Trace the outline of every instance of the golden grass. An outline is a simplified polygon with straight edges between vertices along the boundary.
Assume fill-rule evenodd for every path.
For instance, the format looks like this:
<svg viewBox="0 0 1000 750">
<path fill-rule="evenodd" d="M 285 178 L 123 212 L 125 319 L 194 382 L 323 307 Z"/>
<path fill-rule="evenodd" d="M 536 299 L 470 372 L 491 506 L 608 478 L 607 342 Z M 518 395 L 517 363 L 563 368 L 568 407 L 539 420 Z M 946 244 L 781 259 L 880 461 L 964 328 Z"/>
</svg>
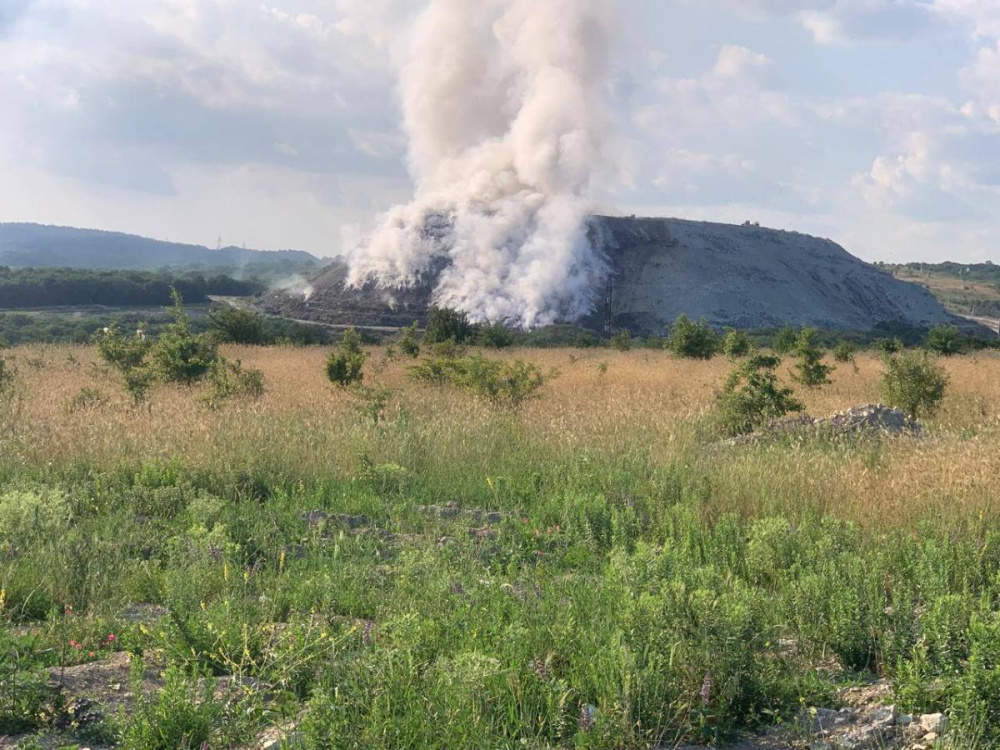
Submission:
<svg viewBox="0 0 1000 750">
<path fill-rule="evenodd" d="M 559 377 L 519 413 L 521 445 L 486 439 L 496 415 L 467 395 L 412 383 L 406 376 L 409 360 L 380 365 L 382 350 L 373 350 L 366 378 L 394 389 L 389 417 L 405 412 L 407 428 L 373 441 L 370 430 L 359 432 L 356 399 L 325 381 L 322 349 L 228 347 L 223 354 L 264 371 L 268 393 L 256 403 L 233 403 L 216 412 L 197 402 L 198 389 L 160 385 L 152 394 L 149 410 L 132 408 L 115 375 L 101 368 L 91 347 L 35 346 L 13 350 L 24 393 L 17 438 L 2 446 L 8 459 L 36 466 L 82 461 L 112 468 L 125 460 L 176 459 L 191 467 L 235 468 L 263 464 L 308 476 L 350 474 L 358 469 L 359 441 L 381 461 L 397 463 L 415 472 L 472 467 L 486 475 L 497 465 L 517 464 L 519 450 L 540 461 L 553 456 L 569 460 L 582 451 L 608 459 L 638 453 L 661 468 L 681 460 L 695 463 L 712 479 L 706 503 L 717 509 L 756 513 L 794 509 L 807 499 L 812 508 L 869 523 L 909 522 L 937 514 L 994 514 L 1000 494 L 1000 358 L 989 354 L 945 360 L 952 384 L 940 414 L 929 424 L 927 439 L 833 445 L 804 444 L 718 451 L 698 440 L 696 425 L 708 413 L 731 365 L 722 358 L 709 362 L 678 360 L 661 351 L 520 350 L 504 354 L 559 370 Z M 857 374 L 851 366 L 839 366 L 832 385 L 816 390 L 797 389 L 810 414 L 825 415 L 857 404 L 877 401 L 882 365 L 876 357 L 861 356 Z M 73 399 L 84 388 L 99 389 L 109 400 L 96 406 L 73 409 Z"/>
</svg>

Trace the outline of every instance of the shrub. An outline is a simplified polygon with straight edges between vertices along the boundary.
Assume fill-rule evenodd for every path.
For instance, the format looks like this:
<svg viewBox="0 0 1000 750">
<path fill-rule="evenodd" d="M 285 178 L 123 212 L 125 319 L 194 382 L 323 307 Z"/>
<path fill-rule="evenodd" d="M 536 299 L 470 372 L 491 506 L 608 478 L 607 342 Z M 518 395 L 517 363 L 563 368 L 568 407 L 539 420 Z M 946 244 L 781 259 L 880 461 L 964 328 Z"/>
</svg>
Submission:
<svg viewBox="0 0 1000 750">
<path fill-rule="evenodd" d="M 718 335 L 705 321 L 693 322 L 685 315 L 681 315 L 672 326 L 668 341 L 668 348 L 677 356 L 688 358 L 709 360 L 717 353 L 719 346 Z"/>
<path fill-rule="evenodd" d="M 965 338 L 956 325 L 933 327 L 928 333 L 926 341 L 927 347 L 932 352 L 945 356 L 952 356 L 961 353 L 965 345 Z"/>
<path fill-rule="evenodd" d="M 833 357 L 836 362 L 844 364 L 855 362 L 855 355 L 857 351 L 857 347 L 852 343 L 846 340 L 842 340 L 838 342 L 833 351 Z"/>
<path fill-rule="evenodd" d="M 157 372 L 164 380 L 189 385 L 202 378 L 207 374 L 212 363 L 218 356 L 217 345 L 212 335 L 192 333 L 181 295 L 173 288 L 172 295 L 174 301 L 173 320 L 165 329 L 151 349 L 151 357 Z"/>
<path fill-rule="evenodd" d="M 462 358 L 449 358 L 441 357 L 430 359 L 411 369 L 411 377 L 417 380 L 437 384 L 451 384 L 489 401 L 494 407 L 517 408 L 527 400 L 535 397 L 544 384 L 556 376 L 554 372 L 546 375 L 535 365 L 520 361 L 492 360 L 477 356 Z"/>
<path fill-rule="evenodd" d="M 901 352 L 905 349 L 905 345 L 903 341 L 897 337 L 891 338 L 881 338 L 877 339 L 872 343 L 875 349 L 884 355 L 892 355 Z"/>
<path fill-rule="evenodd" d="M 205 403 L 211 408 L 217 409 L 227 400 L 234 398 L 259 399 L 264 393 L 264 376 L 261 370 L 253 368 L 244 368 L 241 361 L 231 362 L 220 356 L 210 367 L 208 378 L 209 389 L 204 398 Z"/>
<path fill-rule="evenodd" d="M 799 331 L 791 325 L 786 325 L 772 338 L 772 349 L 781 356 L 790 353 L 794 348 L 799 337 Z"/>
<path fill-rule="evenodd" d="M 623 329 L 615 333 L 609 341 L 610 346 L 621 352 L 627 352 L 631 350 L 632 346 L 632 341 L 631 336 L 628 330 Z"/>
<path fill-rule="evenodd" d="M 817 387 L 830 383 L 829 376 L 835 368 L 822 362 L 825 351 L 817 344 L 818 334 L 817 329 L 805 328 L 801 332 L 794 349 L 795 354 L 799 361 L 793 368 L 793 378 L 807 387 Z"/>
<path fill-rule="evenodd" d="M 458 344 L 469 343 L 475 336 L 476 328 L 469 320 L 465 313 L 446 308 L 433 308 L 429 315 L 424 337 L 425 342 L 431 344 L 440 343 L 451 340 Z"/>
<path fill-rule="evenodd" d="M 728 358 L 733 359 L 741 358 L 746 356 L 752 351 L 752 345 L 749 337 L 746 332 L 731 328 L 727 328 L 726 333 L 722 343 L 722 351 Z"/>
<path fill-rule="evenodd" d="M 732 371 L 728 377 L 718 403 L 721 428 L 726 434 L 737 435 L 750 433 L 767 422 L 781 417 L 790 412 L 801 412 L 804 406 L 794 398 L 792 389 L 780 385 L 775 372 L 781 361 L 775 356 L 753 353 Z"/>
<path fill-rule="evenodd" d="M 513 333 L 498 322 L 497 324 L 480 326 L 476 340 L 479 345 L 489 349 L 500 350 L 509 348 L 513 346 L 515 342 L 515 338 Z"/>
<path fill-rule="evenodd" d="M 421 349 L 418 337 L 418 331 L 417 324 L 415 321 L 412 325 L 404 329 L 402 335 L 397 343 L 400 350 L 403 354 L 412 358 L 416 358 L 420 356 Z"/>
<path fill-rule="evenodd" d="M 344 333 L 338 349 L 329 356 L 326 363 L 326 370 L 327 376 L 331 382 L 340 387 L 345 387 L 363 380 L 363 367 L 368 356 L 361 348 L 361 338 L 354 328 L 347 328 Z"/>
<path fill-rule="evenodd" d="M 126 392 L 132 397 L 134 404 L 138 405 L 145 400 L 156 379 L 156 372 L 147 364 L 146 359 L 152 348 L 144 327 L 140 326 L 132 336 L 125 337 L 115 324 L 98 332 L 94 338 L 100 358 L 120 372 Z"/>
<path fill-rule="evenodd" d="M 914 417 L 933 415 L 944 396 L 949 380 L 947 375 L 933 360 L 928 354 L 920 352 L 910 352 L 886 358 L 886 368 L 882 384 L 882 392 L 884 397 L 891 405 L 902 409 Z"/>
<path fill-rule="evenodd" d="M 12 400 L 14 395 L 17 371 L 14 365 L 4 357 L 0 357 L 0 403 L 4 403 Z"/>
<path fill-rule="evenodd" d="M 260 314 L 247 310 L 226 306 L 211 311 L 209 315 L 211 329 L 219 341 L 229 343 L 248 345 L 260 345 L 266 343 L 265 326 L 265 320 Z"/>
<path fill-rule="evenodd" d="M 214 681 L 206 678 L 201 688 L 195 682 L 188 680 L 181 670 L 171 667 L 164 672 L 164 687 L 156 698 L 144 698 L 141 683 L 134 692 L 139 700 L 129 724 L 124 731 L 121 746 L 126 750 L 175 750 L 179 748 L 197 748 L 210 746 L 213 727 L 222 717 L 222 707 L 213 697 Z"/>
</svg>

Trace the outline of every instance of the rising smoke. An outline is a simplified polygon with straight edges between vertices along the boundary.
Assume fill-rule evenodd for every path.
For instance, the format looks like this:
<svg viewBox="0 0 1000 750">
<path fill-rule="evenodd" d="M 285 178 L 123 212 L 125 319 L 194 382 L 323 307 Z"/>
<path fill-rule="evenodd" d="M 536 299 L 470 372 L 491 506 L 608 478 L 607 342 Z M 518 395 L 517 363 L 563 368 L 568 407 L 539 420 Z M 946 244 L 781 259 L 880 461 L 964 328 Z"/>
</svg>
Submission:
<svg viewBox="0 0 1000 750">
<path fill-rule="evenodd" d="M 466 312 L 472 318 L 532 327 L 578 318 L 591 310 L 606 265 L 586 236 L 594 183 L 608 163 L 609 110 L 606 101 L 613 0 L 433 0 L 414 26 L 411 44 L 400 77 L 406 129 L 410 139 L 410 162 L 417 189 L 413 202 L 388 211 L 374 235 L 351 255 L 349 283 L 356 286 L 373 281 L 385 288 L 409 286 L 440 269 L 434 303 Z"/>
</svg>

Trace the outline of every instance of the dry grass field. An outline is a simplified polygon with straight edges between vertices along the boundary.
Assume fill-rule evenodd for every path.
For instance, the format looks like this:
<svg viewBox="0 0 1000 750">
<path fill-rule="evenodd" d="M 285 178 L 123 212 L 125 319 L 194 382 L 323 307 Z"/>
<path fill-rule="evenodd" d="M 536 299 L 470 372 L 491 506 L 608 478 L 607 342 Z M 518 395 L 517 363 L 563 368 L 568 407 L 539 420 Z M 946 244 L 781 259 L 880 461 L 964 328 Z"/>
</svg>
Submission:
<svg viewBox="0 0 1000 750">
<path fill-rule="evenodd" d="M 1000 357 L 988 354 L 941 360 L 951 381 L 940 409 L 919 438 L 797 433 L 734 446 L 719 441 L 715 402 L 733 363 L 678 359 L 662 351 L 590 349 L 512 350 L 483 356 L 528 361 L 555 376 L 519 409 L 500 409 L 456 388 L 418 383 L 407 372 L 415 363 L 370 348 L 363 389 L 336 388 L 325 378 L 325 349 L 223 347 L 222 355 L 264 372 L 264 396 L 207 404 L 206 385 L 156 385 L 138 407 L 91 347 L 29 346 L 3 352 L 16 371 L 11 403 L 0 415 L 0 748 L 74 747 L 168 750 L 183 748 L 399 748 L 650 749 L 724 743 L 778 723 L 784 743 L 738 747 L 806 747 L 814 730 L 809 707 L 840 709 L 850 688 L 884 679 L 873 693 L 905 714 L 944 712 L 952 722 L 937 747 L 984 750 L 1000 743 L 1000 454 Z M 828 386 L 794 389 L 812 416 L 879 401 L 884 362 L 867 354 L 837 368 Z M 930 747 L 907 729 L 874 736 L 875 748 Z"/>
</svg>

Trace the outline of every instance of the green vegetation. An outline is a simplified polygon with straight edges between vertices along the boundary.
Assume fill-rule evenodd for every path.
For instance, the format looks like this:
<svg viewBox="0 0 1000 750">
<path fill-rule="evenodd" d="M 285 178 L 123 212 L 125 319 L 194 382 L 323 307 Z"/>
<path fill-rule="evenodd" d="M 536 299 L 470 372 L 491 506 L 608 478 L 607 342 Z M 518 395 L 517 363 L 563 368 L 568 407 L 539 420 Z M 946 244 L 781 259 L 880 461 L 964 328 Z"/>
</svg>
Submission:
<svg viewBox="0 0 1000 750">
<path fill-rule="evenodd" d="M 440 356 L 428 359 L 411 368 L 411 375 L 415 380 L 440 385 L 449 384 L 463 389 L 486 400 L 493 406 L 499 408 L 518 408 L 527 400 L 537 397 L 539 390 L 550 380 L 557 376 L 555 372 L 544 374 L 539 367 L 517 360 L 512 361 L 488 359 L 478 355 L 472 357 Z"/>
<path fill-rule="evenodd" d="M 266 328 L 266 319 L 261 315 L 251 311 L 227 306 L 223 306 L 209 312 L 209 317 L 211 330 L 216 336 L 219 342 L 249 345 L 261 345 L 267 343 Z"/>
<path fill-rule="evenodd" d="M 833 357 L 836 362 L 843 364 L 854 363 L 857 352 L 857 346 L 851 342 L 844 340 L 840 340 L 833 349 Z"/>
<path fill-rule="evenodd" d="M 265 282 L 254 280 L 239 280 L 222 275 L 205 276 L 199 273 L 173 274 L 164 272 L 31 268 L 13 270 L 0 266 L 0 308 L 13 309 L 92 305 L 127 307 L 132 306 L 161 306 L 171 304 L 171 289 L 177 289 L 190 303 L 206 303 L 209 295 L 226 296 L 254 296 L 267 290 Z"/>
<path fill-rule="evenodd" d="M 411 326 L 405 329 L 397 342 L 399 349 L 404 355 L 411 358 L 415 358 L 419 357 L 421 351 L 420 342 L 418 336 L 418 328 L 415 321 Z"/>
<path fill-rule="evenodd" d="M 609 340 L 609 345 L 616 350 L 622 352 L 630 351 L 632 347 L 632 337 L 628 330 L 623 329 L 615 333 Z"/>
<path fill-rule="evenodd" d="M 344 387 L 359 383 L 363 380 L 363 368 L 368 356 L 361 347 L 362 340 L 359 334 L 352 328 L 348 328 L 344 333 L 337 350 L 330 354 L 326 362 L 326 373 L 329 381 L 340 387 Z"/>
<path fill-rule="evenodd" d="M 242 361 L 231 362 L 219 356 L 211 363 L 208 374 L 208 391 L 204 397 L 204 402 L 212 408 L 219 408 L 226 402 L 235 398 L 254 400 L 262 397 L 265 391 L 264 374 L 258 369 L 244 367 Z"/>
<path fill-rule="evenodd" d="M 668 341 L 667 348 L 677 356 L 686 358 L 710 360 L 718 352 L 720 344 L 716 332 L 705 321 L 693 322 L 686 315 L 681 315 L 674 323 L 671 329 Z"/>
<path fill-rule="evenodd" d="M 728 328 L 722 342 L 721 349 L 725 356 L 731 360 L 741 358 L 750 354 L 753 348 L 752 342 L 749 336 L 746 332 L 732 328 Z"/>
<path fill-rule="evenodd" d="M 450 341 L 460 345 L 472 342 L 477 334 L 477 328 L 468 319 L 465 313 L 445 308 L 435 308 L 430 311 L 424 335 L 424 341 L 429 344 L 438 344 Z"/>
<path fill-rule="evenodd" d="M 943 356 L 952 356 L 961 353 L 966 344 L 965 338 L 957 326 L 940 326 L 933 328 L 928 332 L 927 341 L 927 347 L 930 351 Z"/>
<path fill-rule="evenodd" d="M 728 377 L 718 400 L 718 416 L 721 429 L 727 435 L 736 436 L 750 433 L 771 421 L 782 417 L 789 413 L 803 411 L 803 405 L 795 399 L 792 389 L 780 384 L 776 371 L 782 360 L 774 356 L 754 352 L 744 361 L 735 367 Z"/>
<path fill-rule="evenodd" d="M 793 367 L 793 378 L 798 382 L 808 387 L 814 388 L 831 383 L 829 377 L 836 367 L 822 362 L 826 352 L 817 342 L 817 330 L 806 328 L 801 331 L 793 351 L 798 361 Z"/>
<path fill-rule="evenodd" d="M 173 382 L 189 385 L 205 377 L 214 361 L 218 358 L 217 342 L 211 334 L 198 334 L 193 332 L 179 292 L 174 290 L 172 294 L 174 304 L 172 321 L 159 336 L 149 351 L 152 366 L 160 377 L 167 382 Z"/>
<path fill-rule="evenodd" d="M 947 375 L 926 353 L 908 352 L 902 354 L 886 357 L 886 370 L 882 386 L 883 395 L 889 404 L 902 409 L 913 417 L 933 416 L 944 396 L 949 380 Z"/>
<path fill-rule="evenodd" d="M 799 339 L 800 331 L 791 325 L 786 325 L 778 331 L 776 335 L 772 338 L 771 346 L 776 353 L 782 356 L 791 353 Z"/>
</svg>

